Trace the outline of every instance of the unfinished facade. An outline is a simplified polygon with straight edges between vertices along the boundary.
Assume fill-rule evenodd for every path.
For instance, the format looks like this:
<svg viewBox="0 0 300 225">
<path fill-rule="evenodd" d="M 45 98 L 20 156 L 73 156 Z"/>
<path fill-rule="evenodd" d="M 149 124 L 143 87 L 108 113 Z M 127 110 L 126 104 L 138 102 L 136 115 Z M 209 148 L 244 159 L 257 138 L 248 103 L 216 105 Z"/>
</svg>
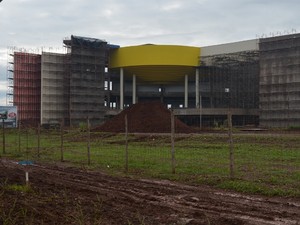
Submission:
<svg viewBox="0 0 300 225">
<path fill-rule="evenodd" d="M 68 77 L 66 73 L 66 64 L 67 60 L 65 54 L 43 52 L 41 60 L 41 105 L 41 124 L 59 124 L 62 122 L 69 122 L 68 114 L 69 106 L 69 85 Z"/>
<path fill-rule="evenodd" d="M 68 114 L 69 122 L 66 124 L 77 126 L 82 122 L 88 118 L 92 124 L 98 124 L 104 121 L 104 83 L 105 69 L 107 62 L 107 42 L 97 39 L 73 36 L 73 34 L 69 40 L 64 40 L 64 44 L 69 49 L 66 58 L 68 60 L 67 64 L 66 75 L 68 78 L 68 96 L 69 100 L 68 109 Z"/>
<path fill-rule="evenodd" d="M 121 109 L 130 105 L 138 101 L 161 101 L 170 108 L 174 109 L 174 113 L 184 121 L 190 125 L 205 126 L 221 126 L 226 124 L 227 117 L 230 110 L 234 120 L 234 125 L 258 125 L 258 91 L 259 69 L 259 54 L 257 40 L 199 48 L 193 48 L 186 46 L 173 46 L 153 45 L 135 46 L 122 48 L 113 53 L 110 66 L 111 68 L 110 79 L 113 83 L 113 88 L 110 94 L 110 106 Z M 142 59 L 135 59 L 137 52 Z M 164 52 L 168 51 L 169 55 Z"/>
<path fill-rule="evenodd" d="M 281 127 L 300 126 L 300 34 L 295 34 L 291 35 L 277 37 L 262 39 L 260 41 L 260 87 L 259 91 L 260 97 L 260 123 L 262 126 L 273 127 Z"/>
<path fill-rule="evenodd" d="M 222 54 L 203 57 L 202 58 L 199 69 L 200 77 L 201 105 L 202 109 L 222 109 L 225 111 L 230 111 L 231 114 L 232 112 L 234 125 L 238 125 L 242 126 L 251 124 L 254 125 L 258 125 L 258 91 L 259 87 L 258 83 L 259 77 L 259 57 L 258 50 L 244 51 L 226 54 Z M 212 126 L 221 125 L 226 118 L 224 115 L 212 115 L 206 115 L 202 118 L 204 125 Z"/>
<path fill-rule="evenodd" d="M 13 80 L 13 88 L 14 86 L 13 95 L 13 105 L 17 106 L 18 112 L 18 120 L 27 125 L 38 125 L 40 117 L 41 97 L 41 55 L 22 52 L 14 52 L 14 59 L 13 63 L 14 67 L 13 71 L 14 75 Z"/>
<path fill-rule="evenodd" d="M 42 52 L 42 54 L 36 54 L 17 52 L 14 53 L 13 71 L 13 76 L 9 76 L 10 86 L 14 88 L 8 96 L 13 96 L 13 105 L 18 107 L 19 122 L 26 123 L 36 126 L 39 122 L 43 125 L 58 124 L 62 123 L 67 126 L 78 126 L 82 123 L 85 123 L 89 117 L 91 124 L 100 124 L 104 119 L 105 115 L 104 98 L 105 100 L 104 85 L 105 69 L 108 59 L 107 55 L 108 49 L 106 42 L 98 39 L 89 38 L 74 36 L 67 40 L 63 40 L 68 54 L 63 54 L 47 52 Z"/>
<path fill-rule="evenodd" d="M 40 122 L 44 124 L 57 124 L 62 122 L 68 126 L 78 126 L 89 118 L 93 126 L 102 123 L 105 118 L 115 115 L 130 105 L 145 101 L 161 101 L 186 123 L 196 126 L 222 126 L 226 124 L 227 116 L 232 114 L 233 124 L 238 126 L 251 125 L 269 127 L 279 127 L 300 126 L 300 34 L 289 35 L 203 47 L 146 44 L 138 46 L 120 47 L 98 39 L 74 36 L 64 41 L 67 53 L 63 54 L 44 52 L 40 55 L 28 55 L 23 59 L 23 53 L 15 52 L 14 76 L 9 78 L 13 83 L 13 93 L 14 105 L 18 106 L 20 120 Z"/>
</svg>

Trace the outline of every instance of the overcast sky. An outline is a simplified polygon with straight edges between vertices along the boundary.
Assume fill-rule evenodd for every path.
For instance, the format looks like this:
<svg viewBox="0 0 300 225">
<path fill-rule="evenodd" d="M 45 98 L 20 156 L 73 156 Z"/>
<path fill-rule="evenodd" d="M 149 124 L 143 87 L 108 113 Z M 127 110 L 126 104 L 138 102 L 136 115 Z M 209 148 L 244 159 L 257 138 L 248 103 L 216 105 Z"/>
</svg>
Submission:
<svg viewBox="0 0 300 225">
<path fill-rule="evenodd" d="M 7 46 L 15 46 L 19 48 L 33 48 L 56 49 L 62 47 L 62 40 L 72 34 L 103 39 L 112 44 L 117 44 L 121 46 L 136 45 L 149 43 L 158 44 L 176 44 L 181 45 L 204 46 L 257 38 L 259 36 L 265 35 L 269 36 L 294 32 L 300 32 L 300 0 L 47 0 L 3 0 L 0 4 L 0 105 L 5 104 L 6 82 Z"/>
</svg>

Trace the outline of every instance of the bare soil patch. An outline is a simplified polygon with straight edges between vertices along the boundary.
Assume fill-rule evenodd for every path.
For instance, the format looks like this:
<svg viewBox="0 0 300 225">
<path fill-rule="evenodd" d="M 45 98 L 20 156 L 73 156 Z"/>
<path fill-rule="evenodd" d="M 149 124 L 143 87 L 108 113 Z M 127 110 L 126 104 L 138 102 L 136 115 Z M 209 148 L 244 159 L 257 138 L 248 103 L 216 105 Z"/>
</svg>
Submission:
<svg viewBox="0 0 300 225">
<path fill-rule="evenodd" d="M 98 171 L 93 171 L 60 165 L 44 165 L 22 166 L 13 161 L 2 159 L 0 163 L 0 195 L 0 224 L 4 224 L 4 219 L 10 217 L 15 220 L 15 224 L 150 224 L 215 224 L 219 225 L 246 224 L 300 224 L 300 199 L 294 198 L 271 198 L 260 196 L 247 195 L 224 191 L 205 186 L 192 186 L 164 180 L 134 179 L 127 177 L 113 177 Z M 25 192 L 7 189 L 11 185 L 21 185 L 25 183 L 25 169 L 29 171 L 31 191 Z"/>
</svg>

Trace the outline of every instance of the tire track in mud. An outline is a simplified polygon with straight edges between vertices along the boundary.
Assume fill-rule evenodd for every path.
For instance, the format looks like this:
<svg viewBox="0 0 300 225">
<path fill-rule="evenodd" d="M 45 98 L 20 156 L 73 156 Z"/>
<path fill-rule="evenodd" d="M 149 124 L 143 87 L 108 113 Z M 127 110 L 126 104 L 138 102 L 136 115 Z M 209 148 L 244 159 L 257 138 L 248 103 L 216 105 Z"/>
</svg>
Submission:
<svg viewBox="0 0 300 225">
<path fill-rule="evenodd" d="M 109 177 L 109 180 L 103 180 L 97 181 L 97 178 L 90 173 L 86 177 L 86 172 L 79 177 L 85 179 L 73 179 L 73 171 L 67 172 L 64 169 L 63 174 L 70 176 L 70 183 L 78 185 L 80 183 L 84 189 L 95 189 L 102 192 L 113 191 L 117 191 L 119 195 L 137 202 L 142 202 L 146 201 L 154 205 L 165 206 L 174 209 L 179 212 L 191 213 L 191 211 L 197 212 L 198 211 L 214 215 L 222 215 L 223 217 L 236 218 L 249 221 L 270 224 L 297 224 L 297 220 L 288 219 L 286 212 L 282 212 L 283 203 L 271 201 L 262 198 L 244 196 L 239 194 L 228 194 L 221 192 L 213 192 L 213 193 L 205 191 L 204 195 L 195 194 L 191 195 L 191 191 L 199 192 L 199 188 L 183 185 L 171 185 L 166 183 L 162 185 L 163 182 L 157 182 L 156 184 L 148 180 L 130 181 L 121 179 L 117 179 L 116 181 Z M 271 207 L 272 208 L 279 205 L 279 209 L 271 211 L 280 214 L 276 217 L 268 215 Z M 300 211 L 299 206 L 292 210 L 292 216 L 296 216 Z M 162 193 L 157 193 L 156 190 L 153 194 L 153 189 L 158 189 Z M 215 201 L 221 206 L 214 206 Z M 220 204 L 219 196 L 223 197 Z M 262 207 L 266 202 L 267 201 L 267 207 Z M 186 194 L 182 196 L 181 192 L 186 192 Z M 118 186 L 112 186 L 113 183 Z M 212 199 L 211 195 L 215 196 Z M 226 201 L 223 200 L 225 196 Z M 131 188 L 125 188 L 129 186 Z"/>
<path fill-rule="evenodd" d="M 31 182 L 36 186 L 42 183 L 42 188 L 47 188 L 51 187 L 62 188 L 78 194 L 78 196 L 92 200 L 97 195 L 103 198 L 104 203 L 111 210 L 110 214 L 126 212 L 140 212 L 151 220 L 162 221 L 164 217 L 169 217 L 165 222 L 176 224 L 204 224 L 210 221 L 214 224 L 271 224 L 275 225 L 288 224 L 298 224 L 300 221 L 300 199 L 274 198 L 270 198 L 259 196 L 253 196 L 224 191 L 204 186 L 192 186 L 168 181 L 164 181 L 141 179 L 137 180 L 129 178 L 119 177 L 112 177 L 100 172 L 79 170 L 75 168 L 49 165 L 49 166 L 36 165 L 28 167 L 31 174 Z"/>
</svg>

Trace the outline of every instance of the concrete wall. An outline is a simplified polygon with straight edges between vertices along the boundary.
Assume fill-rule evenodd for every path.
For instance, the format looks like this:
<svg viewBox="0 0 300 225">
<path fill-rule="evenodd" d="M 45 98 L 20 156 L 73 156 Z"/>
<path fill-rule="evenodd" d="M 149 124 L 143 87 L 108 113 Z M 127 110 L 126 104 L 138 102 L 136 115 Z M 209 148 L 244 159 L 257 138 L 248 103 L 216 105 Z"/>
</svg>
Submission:
<svg viewBox="0 0 300 225">
<path fill-rule="evenodd" d="M 64 122 L 68 116 L 68 83 L 66 79 L 65 67 L 66 59 L 66 55 L 62 54 L 50 53 L 42 52 L 41 75 L 41 124 L 56 124 L 61 123 L 62 119 Z"/>
</svg>

